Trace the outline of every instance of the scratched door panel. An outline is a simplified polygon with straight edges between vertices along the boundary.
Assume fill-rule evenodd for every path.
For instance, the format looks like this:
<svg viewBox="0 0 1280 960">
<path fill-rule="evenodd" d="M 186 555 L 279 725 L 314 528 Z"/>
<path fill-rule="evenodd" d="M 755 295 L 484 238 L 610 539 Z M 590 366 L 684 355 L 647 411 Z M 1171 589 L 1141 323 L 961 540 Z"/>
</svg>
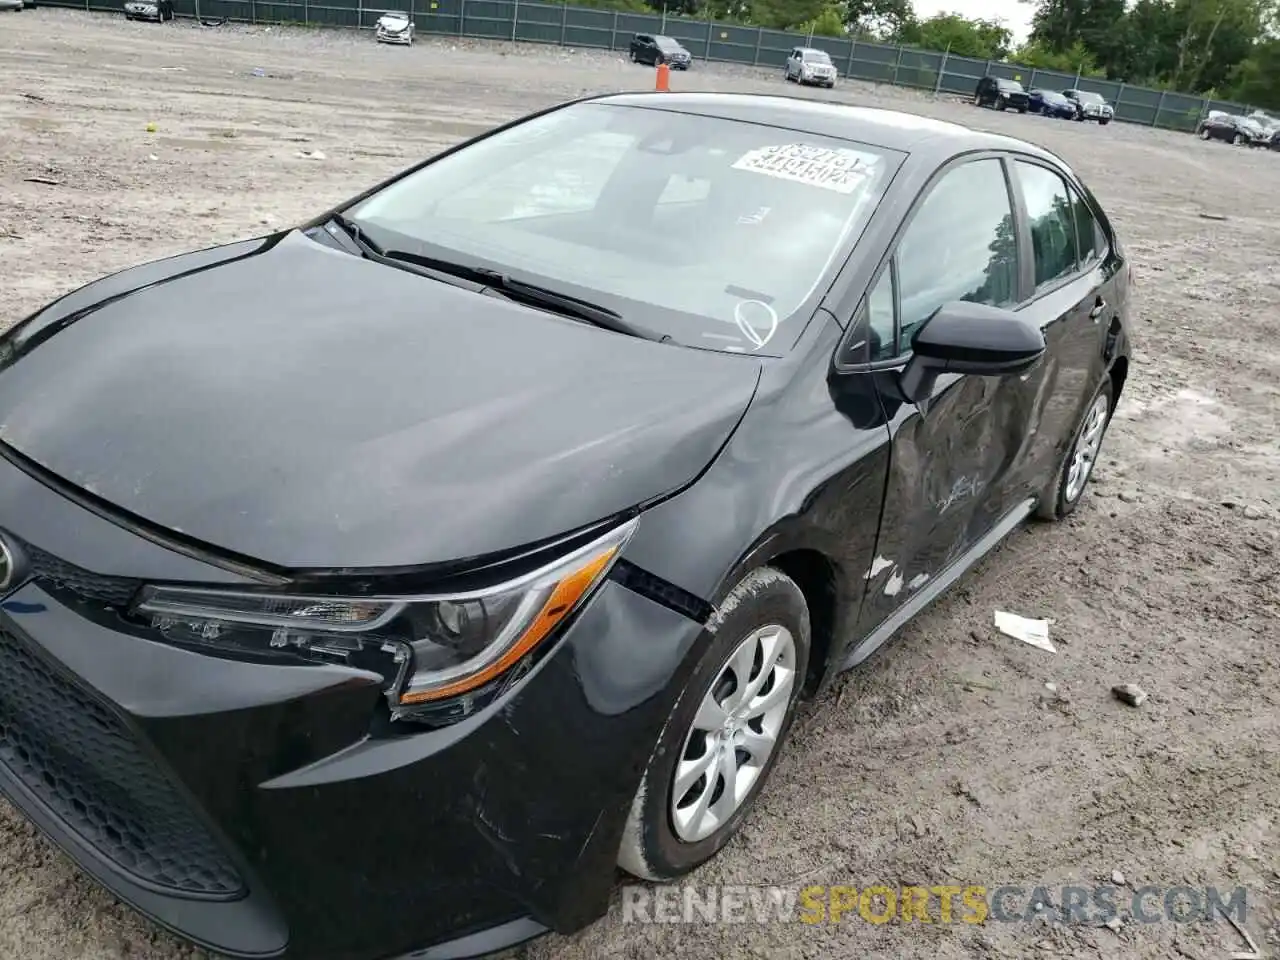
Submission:
<svg viewBox="0 0 1280 960">
<path fill-rule="evenodd" d="M 882 389 L 890 424 L 891 448 L 881 528 L 875 559 L 867 575 L 867 591 L 859 624 L 859 632 L 869 632 L 962 553 L 969 544 L 973 509 L 1004 458 L 1004 440 L 990 415 L 992 398 L 996 396 L 996 384 L 991 378 L 951 375 L 940 378 L 931 398 L 919 407 L 892 399 L 891 388 Z"/>
</svg>

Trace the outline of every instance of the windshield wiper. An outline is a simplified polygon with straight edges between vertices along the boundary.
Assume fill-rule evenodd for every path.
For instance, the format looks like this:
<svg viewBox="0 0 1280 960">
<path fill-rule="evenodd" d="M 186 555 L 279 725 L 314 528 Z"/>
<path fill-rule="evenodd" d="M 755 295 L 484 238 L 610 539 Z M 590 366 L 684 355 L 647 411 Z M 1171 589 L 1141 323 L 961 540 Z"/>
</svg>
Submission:
<svg viewBox="0 0 1280 960">
<path fill-rule="evenodd" d="M 453 283 L 459 280 L 494 290 L 508 298 L 565 315 L 619 333 L 665 343 L 673 338 L 668 334 L 660 334 L 625 320 L 620 314 L 606 307 L 540 286 L 513 279 L 500 271 L 405 251 L 383 249 L 366 234 L 358 224 L 341 214 L 332 214 L 331 220 L 346 233 L 367 258 L 393 265 L 409 265 L 435 279 Z"/>
<path fill-rule="evenodd" d="M 605 329 L 631 336 L 662 342 L 671 340 L 670 334 L 660 334 L 626 320 L 614 310 L 549 288 L 515 279 L 499 270 L 478 266 L 474 266 L 406 251 L 385 250 L 381 256 L 484 285 L 511 299 L 577 319 Z"/>
<path fill-rule="evenodd" d="M 358 225 L 348 218 L 341 214 L 333 214 L 330 219 L 341 228 L 366 256 L 378 257 L 383 255 L 382 249 L 368 237 Z"/>
</svg>

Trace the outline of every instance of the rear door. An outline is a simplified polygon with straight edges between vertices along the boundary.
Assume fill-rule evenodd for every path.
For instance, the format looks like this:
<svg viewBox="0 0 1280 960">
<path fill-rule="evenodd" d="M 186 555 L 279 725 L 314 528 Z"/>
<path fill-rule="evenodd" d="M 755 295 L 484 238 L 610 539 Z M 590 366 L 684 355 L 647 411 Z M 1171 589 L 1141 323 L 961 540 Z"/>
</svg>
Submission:
<svg viewBox="0 0 1280 960">
<path fill-rule="evenodd" d="M 1022 444 L 1020 425 L 1012 421 L 1005 379 L 946 374 L 939 377 L 931 397 L 917 404 L 905 403 L 895 392 L 896 379 L 909 358 L 911 337 L 944 302 L 964 300 L 1011 308 L 1022 299 L 1025 283 L 1019 248 L 1016 212 L 1002 158 L 987 154 L 948 165 L 925 188 L 868 296 L 873 360 L 884 363 L 876 378 L 889 421 L 892 443 L 876 560 L 867 574 L 867 590 L 858 633 L 869 633 L 934 577 L 939 575 L 991 526 L 988 505 L 1005 490 L 1005 474 Z"/>
</svg>

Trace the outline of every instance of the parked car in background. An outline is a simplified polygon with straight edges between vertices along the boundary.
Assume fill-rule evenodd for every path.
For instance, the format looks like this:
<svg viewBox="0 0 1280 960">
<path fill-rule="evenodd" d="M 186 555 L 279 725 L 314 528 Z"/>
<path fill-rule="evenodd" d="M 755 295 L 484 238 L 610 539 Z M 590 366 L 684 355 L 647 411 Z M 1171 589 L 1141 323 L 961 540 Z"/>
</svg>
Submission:
<svg viewBox="0 0 1280 960">
<path fill-rule="evenodd" d="M 1079 105 L 1074 101 L 1066 97 L 1061 92 L 1045 89 L 1034 89 L 1029 92 L 1029 111 L 1051 117 L 1069 119 L 1076 119 L 1080 111 Z"/>
<path fill-rule="evenodd" d="M 629 47 L 630 58 L 632 62 L 651 65 L 668 64 L 672 69 L 687 70 L 692 62 L 692 54 L 676 39 L 661 35 L 636 34 L 631 41 Z"/>
<path fill-rule="evenodd" d="M 1063 96 L 1071 100 L 1079 106 L 1079 112 L 1076 119 L 1080 121 L 1089 120 L 1095 121 L 1102 125 L 1109 123 L 1114 117 L 1114 107 L 1099 94 L 1095 92 L 1076 89 L 1062 91 Z"/>
<path fill-rule="evenodd" d="M 1130 362 L 1130 262 L 1102 205 L 1069 164 L 1034 144 L 912 114 L 772 96 L 658 92 L 593 97 L 539 111 L 427 159 L 296 226 L 131 267 L 66 293 L 0 335 L 0 793 L 119 899 L 218 956 L 283 960 L 405 960 L 486 956 L 549 930 L 570 934 L 608 911 L 617 867 L 645 881 L 676 880 L 712 859 L 740 832 L 783 750 L 799 707 L 874 654 L 1030 518 L 1059 522 L 1084 502 Z M 787 764 L 792 787 L 818 772 L 823 741 L 849 732 L 808 726 L 804 755 Z M 1081 523 L 1088 537 L 1106 520 L 1103 509 Z"/>
<path fill-rule="evenodd" d="M 787 58 L 784 77 L 788 81 L 793 81 L 803 85 L 818 85 L 833 89 L 838 77 L 838 73 L 828 53 L 820 49 L 804 47 L 795 47 Z"/>
<path fill-rule="evenodd" d="M 1263 130 L 1267 137 L 1266 144 L 1271 150 L 1280 150 L 1280 118 L 1275 117 L 1263 111 L 1254 111 L 1246 117 L 1258 124 Z"/>
<path fill-rule="evenodd" d="M 127 0 L 123 6 L 126 20 L 143 20 L 159 22 L 172 20 L 174 16 L 172 0 Z"/>
<path fill-rule="evenodd" d="M 976 87 L 973 102 L 980 107 L 988 106 L 1001 111 L 1011 108 L 1015 109 L 1020 113 L 1026 113 L 1030 106 L 1030 99 L 1024 88 L 1018 81 L 992 76 L 985 76 L 980 79 Z"/>
<path fill-rule="evenodd" d="M 24 6 L 23 0 L 0 0 L 0 11 L 9 10 L 7 11 L 19 12 L 23 10 Z"/>
<path fill-rule="evenodd" d="M 401 45 L 412 45 L 414 37 L 414 24 L 409 14 L 405 12 L 395 11 L 388 11 L 378 18 L 375 27 L 375 38 L 378 42 Z"/>
<path fill-rule="evenodd" d="M 1260 146 L 1268 146 L 1272 135 L 1261 123 L 1251 117 L 1212 111 L 1197 125 L 1196 134 L 1202 140 L 1219 140 L 1237 145 Z"/>
</svg>

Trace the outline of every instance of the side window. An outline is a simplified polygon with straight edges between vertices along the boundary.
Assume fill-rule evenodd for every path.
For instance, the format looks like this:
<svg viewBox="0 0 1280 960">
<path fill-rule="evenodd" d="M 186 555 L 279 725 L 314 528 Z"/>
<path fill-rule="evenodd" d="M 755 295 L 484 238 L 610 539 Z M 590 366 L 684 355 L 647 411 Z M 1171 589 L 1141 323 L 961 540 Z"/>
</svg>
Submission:
<svg viewBox="0 0 1280 960">
<path fill-rule="evenodd" d="M 960 300 L 1007 307 L 1018 299 L 1019 267 L 1013 213 L 1002 161 L 993 158 L 967 162 L 945 174 L 930 191 L 903 235 L 897 253 L 901 345 L 905 349 L 916 330 L 945 302 Z"/>
<path fill-rule="evenodd" d="M 1073 273 L 1077 266 L 1075 216 L 1066 183 L 1058 174 L 1043 166 L 1016 160 L 1013 164 L 1026 207 L 1032 239 L 1035 283 L 1037 288 Z"/>
<path fill-rule="evenodd" d="M 1069 194 L 1075 213 L 1074 219 L 1080 254 L 1079 259 L 1082 266 L 1087 266 L 1104 253 L 1105 241 L 1101 229 L 1088 205 L 1080 194 L 1073 188 L 1069 188 Z"/>
</svg>

